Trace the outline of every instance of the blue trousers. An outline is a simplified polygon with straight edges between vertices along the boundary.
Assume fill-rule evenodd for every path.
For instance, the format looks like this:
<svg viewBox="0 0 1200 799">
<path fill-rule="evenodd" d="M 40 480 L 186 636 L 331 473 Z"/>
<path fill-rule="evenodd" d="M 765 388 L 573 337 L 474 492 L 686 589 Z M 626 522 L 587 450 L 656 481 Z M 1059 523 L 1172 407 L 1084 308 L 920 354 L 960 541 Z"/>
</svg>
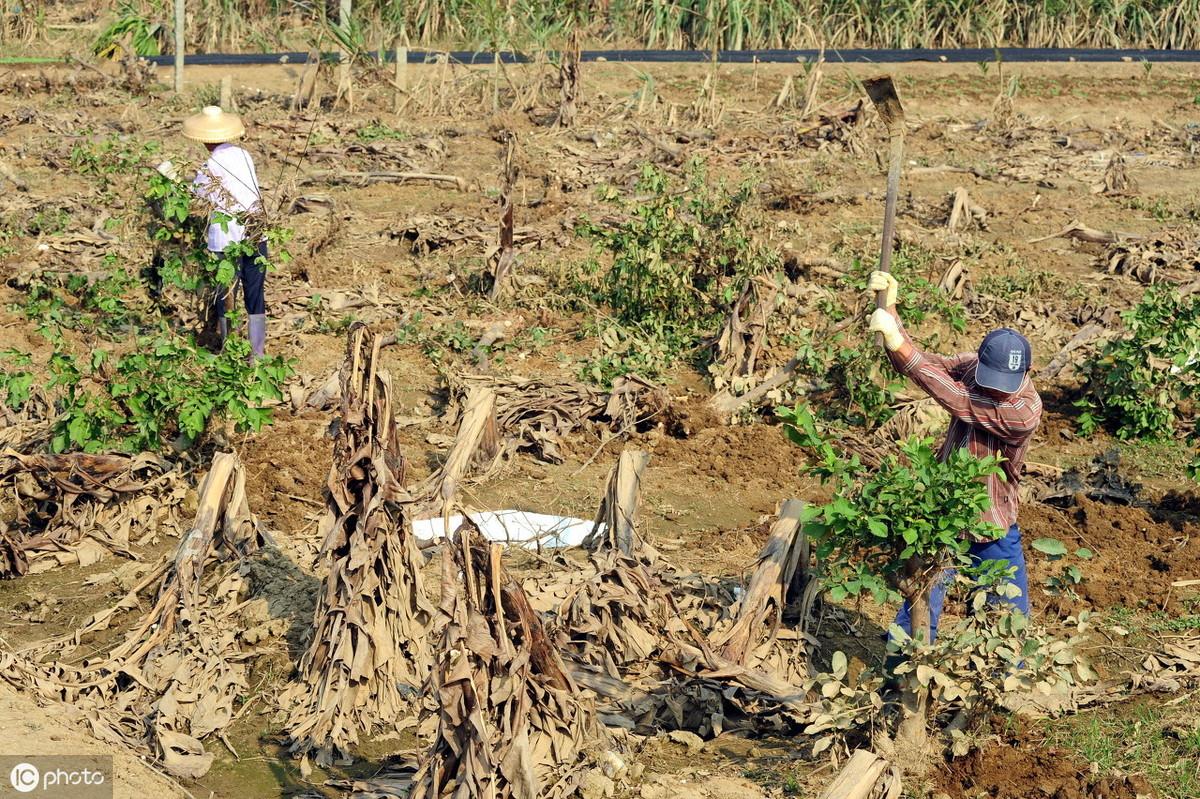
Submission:
<svg viewBox="0 0 1200 799">
<path fill-rule="evenodd" d="M 1021 595 L 1013 599 L 1001 599 L 993 595 L 989 601 L 1007 603 L 1029 615 L 1029 600 L 1028 581 L 1019 528 L 1014 523 L 1005 536 L 995 541 L 973 543 L 968 552 L 973 564 L 989 560 L 1005 561 L 1016 570 L 1011 581 L 1021 590 Z M 939 618 L 942 612 L 947 589 L 954 577 L 954 570 L 947 570 L 943 578 L 934 585 L 930 595 L 931 642 L 936 638 Z M 909 602 L 905 602 L 897 615 L 894 622 L 911 636 L 912 632 Z"/>
</svg>

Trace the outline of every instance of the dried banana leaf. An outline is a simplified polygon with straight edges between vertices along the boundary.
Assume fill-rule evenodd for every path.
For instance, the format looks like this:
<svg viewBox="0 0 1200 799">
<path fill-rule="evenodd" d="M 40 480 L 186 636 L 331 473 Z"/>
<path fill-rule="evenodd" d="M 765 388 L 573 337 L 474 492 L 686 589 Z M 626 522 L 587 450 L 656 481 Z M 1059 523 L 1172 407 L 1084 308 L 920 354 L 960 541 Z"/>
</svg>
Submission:
<svg viewBox="0 0 1200 799">
<path fill-rule="evenodd" d="M 199 740 L 228 726 L 233 720 L 235 700 L 249 691 L 247 660 L 254 651 L 242 640 L 234 617 L 250 589 L 239 565 L 267 541 L 247 506 L 244 469 L 234 454 L 219 453 L 201 486 L 196 519 L 172 557 L 150 572 L 116 606 L 95 614 L 72 634 L 19 653 L 0 653 L 0 675 L 17 687 L 67 703 L 88 717 L 96 736 L 142 750 L 151 748 L 174 775 L 196 777 L 206 772 L 213 759 Z M 86 637 L 109 627 L 120 614 L 142 607 L 141 595 L 157 585 L 150 608 L 111 647 L 79 664 L 61 659 Z M 102 459 L 93 463 L 92 477 L 108 468 L 112 474 L 123 474 L 118 460 Z"/>
<path fill-rule="evenodd" d="M 670 398 L 661 388 L 633 376 L 618 379 L 609 392 L 577 382 L 519 378 L 500 378 L 472 375 L 451 377 L 450 391 L 453 401 L 449 419 L 453 423 L 465 410 L 465 402 L 474 386 L 489 386 L 496 394 L 496 418 L 499 431 L 506 437 L 502 445 L 505 455 L 517 450 L 530 451 L 547 462 L 561 463 L 564 459 L 559 447 L 565 437 L 581 429 L 596 426 L 618 434 L 631 430 L 668 407 Z"/>
<path fill-rule="evenodd" d="M 112 552 L 133 558 L 130 545 L 148 540 L 162 532 L 179 534 L 179 513 L 189 491 L 179 471 L 153 455 L 25 454 L 9 449 L 0 452 L 0 487 L 8 487 L 17 499 L 17 513 L 11 530 L 0 524 L 0 577 L 9 578 L 75 563 L 87 565 Z"/>
<path fill-rule="evenodd" d="M 716 340 L 716 356 L 712 367 L 718 375 L 727 380 L 733 377 L 746 377 L 755 373 L 759 356 L 767 343 L 768 322 L 775 309 L 779 288 L 767 280 L 753 280 L 748 282 L 739 298 L 734 304 Z"/>
<path fill-rule="evenodd" d="M 572 795 L 582 774 L 581 763 L 589 748 L 606 739 L 591 700 L 579 692 L 521 587 L 508 574 L 500 562 L 500 545 L 489 545 L 469 520 L 459 529 L 452 544 L 443 549 L 443 595 L 440 607 L 447 620 L 427 691 L 438 699 L 437 728 L 434 743 L 422 758 L 410 799 L 445 797 L 496 797 L 500 799 L 534 799 Z"/>
<path fill-rule="evenodd" d="M 425 595 L 420 572 L 420 554 L 405 521 L 405 508 L 410 499 L 404 488 L 406 466 L 399 445 L 392 408 L 390 377 L 378 369 L 380 341 L 365 325 L 356 324 L 349 330 L 347 355 L 342 372 L 342 407 L 327 490 L 326 513 L 320 526 L 330 567 L 314 612 L 314 634 L 300 664 L 298 679 L 284 694 L 280 704 L 288 709 L 290 746 L 293 754 L 314 754 L 319 764 L 328 765 L 357 741 L 360 733 L 397 728 L 428 674 L 430 661 L 427 634 L 434 610 Z"/>
</svg>

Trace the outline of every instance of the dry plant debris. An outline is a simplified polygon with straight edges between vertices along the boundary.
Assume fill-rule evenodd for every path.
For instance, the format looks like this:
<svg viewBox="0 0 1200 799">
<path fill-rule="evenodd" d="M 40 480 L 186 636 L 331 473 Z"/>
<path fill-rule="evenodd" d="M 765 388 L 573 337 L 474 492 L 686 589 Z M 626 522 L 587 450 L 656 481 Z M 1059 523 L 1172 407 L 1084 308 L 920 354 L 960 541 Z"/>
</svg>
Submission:
<svg viewBox="0 0 1200 799">
<path fill-rule="evenodd" d="M 1127 275 L 1146 285 L 1167 282 L 1180 283 L 1195 277 L 1196 272 L 1200 271 L 1200 236 L 1196 235 L 1194 229 L 1185 229 L 1180 231 L 1169 230 L 1141 240 L 1114 243 L 1101 257 L 1100 264 L 1109 274 Z"/>
<path fill-rule="evenodd" d="M 117 605 L 94 614 L 76 633 L 19 653 L 0 653 L 0 675 L 19 688 L 30 688 L 42 698 L 64 701 L 88 722 L 98 738 L 156 752 L 167 770 L 177 776 L 200 777 L 210 768 L 214 755 L 205 751 L 201 738 L 220 733 L 234 718 L 234 701 L 249 692 L 248 661 L 254 651 L 243 642 L 236 616 L 250 588 L 238 561 L 258 551 L 266 541 L 247 505 L 244 469 L 235 455 L 219 453 L 202 483 L 194 525 L 183 537 L 173 557 L 163 562 L 130 590 Z M 157 584 L 152 606 L 108 649 L 79 663 L 50 659 L 81 645 L 84 637 L 109 628 L 119 613 L 142 607 L 142 595 Z"/>
<path fill-rule="evenodd" d="M 809 621 L 820 592 L 820 583 L 813 572 L 809 546 L 801 520 L 804 502 L 793 499 L 782 503 L 743 596 L 731 610 L 733 623 L 710 637 L 712 644 L 724 658 L 736 664 L 763 667 L 792 678 L 807 676 L 807 653 Z M 796 651 L 784 651 L 775 646 L 783 621 L 784 610 L 796 607 L 799 621 L 788 633 L 799 645 Z"/>
<path fill-rule="evenodd" d="M 539 588 L 538 599 L 554 610 L 553 632 L 557 646 L 576 662 L 599 669 L 615 686 L 633 671 L 641 678 L 665 645 L 678 635 L 691 640 L 690 629 L 672 600 L 671 569 L 636 532 L 641 479 L 650 457 L 642 451 L 624 450 L 608 476 L 607 487 L 591 532 L 581 546 L 590 553 L 586 564 L 579 568 L 574 565 Z"/>
<path fill-rule="evenodd" d="M 716 340 L 716 355 L 711 371 L 727 380 L 734 377 L 746 377 L 754 374 L 759 357 L 767 343 L 768 322 L 776 307 L 778 288 L 769 281 L 757 279 L 747 283 L 741 295 L 734 304 Z"/>
<path fill-rule="evenodd" d="M 490 386 L 496 396 L 496 418 L 499 430 L 506 437 L 501 446 L 507 455 L 518 450 L 531 451 L 544 460 L 555 463 L 563 463 L 564 457 L 559 448 L 563 438 L 577 430 L 595 425 L 608 432 L 619 434 L 632 430 L 666 408 L 670 401 L 664 390 L 635 376 L 617 378 L 610 392 L 573 381 L 538 378 L 501 378 L 473 375 L 456 375 L 449 378 L 453 403 L 446 420 L 455 424 L 464 410 L 464 403 L 474 385 Z"/>
<path fill-rule="evenodd" d="M 301 661 L 297 681 L 285 692 L 280 705 L 289 709 L 291 752 L 307 757 L 310 752 L 323 767 L 346 752 L 362 732 L 397 728 L 411 709 L 412 701 L 428 674 L 430 659 L 427 637 L 433 609 L 425 595 L 420 572 L 420 555 L 406 521 L 405 460 L 400 450 L 393 413 L 390 376 L 379 370 L 379 340 L 365 325 L 356 324 L 349 330 L 347 354 L 342 373 L 342 409 L 327 486 L 326 513 L 319 525 L 330 567 L 314 612 L 314 634 Z"/>
<path fill-rule="evenodd" d="M 1092 192 L 1109 196 L 1118 196 L 1134 194 L 1137 190 L 1137 183 L 1128 173 L 1125 160 L 1119 151 L 1113 151 L 1104 172 L 1103 179 L 1091 187 Z"/>
<path fill-rule="evenodd" d="M 44 571 L 68 564 L 90 565 L 112 553 L 135 559 L 130 545 L 148 542 L 161 532 L 179 533 L 179 512 L 189 491 L 178 470 L 150 454 L 133 456 L 77 454 L 62 455 L 24 454 L 9 449 L 0 454 L 0 482 L 15 499 L 16 508 L 11 523 L 0 522 L 0 578 L 10 578 Z"/>
<path fill-rule="evenodd" d="M 459 529 L 452 543 L 443 548 L 443 594 L 439 609 L 447 619 L 428 690 L 438 697 L 438 723 L 434 743 L 423 756 L 410 799 L 435 799 L 439 797 L 488 797 L 524 799 L 573 795 L 584 770 L 580 766 L 589 748 L 605 743 L 605 734 L 596 717 L 593 701 L 576 687 L 524 592 L 501 565 L 500 545 L 489 545 L 469 520 Z"/>
<path fill-rule="evenodd" d="M 460 418 L 458 430 L 443 465 L 412 493 L 423 499 L 429 498 L 440 502 L 439 511 L 448 518 L 450 510 L 458 495 L 462 482 L 472 468 L 477 472 L 488 472 L 498 465 L 500 450 L 496 419 L 496 393 L 485 384 L 478 384 L 471 389 Z"/>
<path fill-rule="evenodd" d="M 488 298 L 494 303 L 500 296 L 515 258 L 514 249 L 514 193 L 519 172 L 516 157 L 518 142 L 517 133 L 506 129 L 500 133 L 500 138 L 504 146 L 501 177 L 499 241 L 493 273 L 493 282 Z"/>
</svg>

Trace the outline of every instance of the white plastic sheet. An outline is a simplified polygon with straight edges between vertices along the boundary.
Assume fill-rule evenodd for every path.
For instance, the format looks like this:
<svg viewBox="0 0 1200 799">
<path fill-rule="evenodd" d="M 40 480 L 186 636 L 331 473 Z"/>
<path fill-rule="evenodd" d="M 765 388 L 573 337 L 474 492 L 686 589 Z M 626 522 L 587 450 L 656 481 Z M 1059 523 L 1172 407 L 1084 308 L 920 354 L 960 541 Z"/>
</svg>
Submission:
<svg viewBox="0 0 1200 799">
<path fill-rule="evenodd" d="M 581 519 L 515 510 L 499 510 L 468 514 L 489 541 L 534 548 L 560 548 L 578 546 L 591 531 L 594 522 Z M 446 533 L 442 517 L 412 521 L 414 535 L 419 539 L 426 540 L 444 537 Z M 449 528 L 452 533 L 462 524 L 463 518 L 460 514 L 449 517 Z"/>
</svg>

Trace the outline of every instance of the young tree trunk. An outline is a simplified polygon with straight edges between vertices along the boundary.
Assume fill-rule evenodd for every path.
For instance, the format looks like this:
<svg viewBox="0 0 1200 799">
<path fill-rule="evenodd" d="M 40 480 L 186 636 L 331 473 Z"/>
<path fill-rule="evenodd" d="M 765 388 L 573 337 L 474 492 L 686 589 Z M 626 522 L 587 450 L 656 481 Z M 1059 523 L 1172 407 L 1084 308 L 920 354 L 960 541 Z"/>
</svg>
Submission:
<svg viewBox="0 0 1200 799">
<path fill-rule="evenodd" d="M 909 679 L 906 683 L 901 699 L 903 716 L 898 731 L 898 741 L 914 751 L 923 751 L 927 740 L 928 689 Z M 930 644 L 931 630 L 930 595 L 933 584 L 927 584 L 909 597 L 912 637 L 923 646 Z"/>
</svg>

